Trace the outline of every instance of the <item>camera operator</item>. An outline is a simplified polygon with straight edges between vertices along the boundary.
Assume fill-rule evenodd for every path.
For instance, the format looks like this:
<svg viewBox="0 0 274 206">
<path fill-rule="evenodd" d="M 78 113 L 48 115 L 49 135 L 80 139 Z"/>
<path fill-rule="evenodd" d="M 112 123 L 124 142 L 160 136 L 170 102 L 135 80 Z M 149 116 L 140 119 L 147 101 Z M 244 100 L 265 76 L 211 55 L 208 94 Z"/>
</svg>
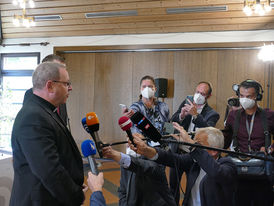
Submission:
<svg viewBox="0 0 274 206">
<path fill-rule="evenodd" d="M 261 151 L 265 152 L 270 148 L 266 148 L 266 146 L 270 146 L 270 137 L 265 136 L 266 127 L 272 135 L 274 132 L 274 111 L 267 109 L 261 109 L 256 102 L 261 100 L 263 91 L 261 85 L 256 81 L 248 79 L 241 83 L 236 93 L 238 95 L 240 104 L 242 108 L 230 111 L 227 118 L 223 132 L 225 137 L 225 148 L 228 148 L 233 138 L 233 147 L 237 150 L 241 152 L 249 153 Z M 250 205 L 273 206 L 273 202 L 272 185 L 271 181 L 266 178 L 254 179 L 256 178 L 238 177 L 238 188 L 236 196 L 236 201 L 237 205 Z"/>
</svg>

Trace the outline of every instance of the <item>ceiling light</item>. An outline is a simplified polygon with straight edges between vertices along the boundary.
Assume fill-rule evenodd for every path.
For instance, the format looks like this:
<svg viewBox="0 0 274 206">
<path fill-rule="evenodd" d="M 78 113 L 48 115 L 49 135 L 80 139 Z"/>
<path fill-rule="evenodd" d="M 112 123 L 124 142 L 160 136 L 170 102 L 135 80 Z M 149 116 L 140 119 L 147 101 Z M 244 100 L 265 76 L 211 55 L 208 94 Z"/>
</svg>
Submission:
<svg viewBox="0 0 274 206">
<path fill-rule="evenodd" d="M 261 49 L 258 54 L 258 58 L 263 61 L 270 61 L 274 60 L 274 45 L 270 44 L 272 45 L 265 45 L 261 47 Z"/>
<path fill-rule="evenodd" d="M 13 3 L 16 7 L 18 5 L 23 9 L 25 9 L 27 4 L 30 6 L 28 7 L 34 8 L 35 6 L 34 1 L 32 0 L 13 0 Z"/>
<path fill-rule="evenodd" d="M 34 7 L 34 3 L 33 0 L 13 0 L 13 4 L 16 5 L 20 5 L 20 6 L 22 9 L 22 15 L 14 15 L 13 22 L 14 25 L 18 27 L 18 26 L 22 25 L 28 28 L 35 25 L 34 17 L 30 17 L 26 15 L 26 2 L 28 2 L 29 6 L 33 8 Z"/>
<path fill-rule="evenodd" d="M 266 14 L 265 13 L 269 12 L 273 9 L 272 8 L 270 4 L 270 0 L 244 0 L 244 6 L 243 11 L 247 16 L 251 16 L 253 13 L 261 15 L 261 16 Z"/>
</svg>

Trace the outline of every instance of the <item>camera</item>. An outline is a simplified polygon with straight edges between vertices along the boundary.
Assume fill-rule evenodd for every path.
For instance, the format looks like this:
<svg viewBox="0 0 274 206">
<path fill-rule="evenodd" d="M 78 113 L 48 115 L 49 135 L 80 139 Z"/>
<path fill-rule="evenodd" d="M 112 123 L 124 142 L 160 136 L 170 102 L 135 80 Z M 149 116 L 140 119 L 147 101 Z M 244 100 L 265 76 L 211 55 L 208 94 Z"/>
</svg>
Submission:
<svg viewBox="0 0 274 206">
<path fill-rule="evenodd" d="M 240 106 L 240 103 L 239 98 L 229 98 L 227 103 L 228 103 L 229 106 L 233 106 L 238 107 Z"/>
<path fill-rule="evenodd" d="M 233 97 L 229 98 L 227 103 L 228 103 L 229 106 L 233 106 L 238 107 L 240 106 L 239 98 L 236 98 Z M 232 85 L 232 89 L 235 93 L 236 91 L 236 95 L 239 96 L 239 85 L 235 84 Z"/>
</svg>

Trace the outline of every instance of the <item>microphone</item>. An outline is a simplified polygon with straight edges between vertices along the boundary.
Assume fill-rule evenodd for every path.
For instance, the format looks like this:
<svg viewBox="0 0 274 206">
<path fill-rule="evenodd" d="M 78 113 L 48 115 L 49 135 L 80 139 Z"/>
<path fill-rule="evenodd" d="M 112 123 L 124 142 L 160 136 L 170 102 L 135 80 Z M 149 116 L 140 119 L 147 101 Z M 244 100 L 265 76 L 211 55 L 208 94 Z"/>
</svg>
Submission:
<svg viewBox="0 0 274 206">
<path fill-rule="evenodd" d="M 90 165 L 91 172 L 96 175 L 98 175 L 99 174 L 96 162 L 94 158 L 93 159 L 93 155 L 97 154 L 96 153 L 96 150 L 94 142 L 91 140 L 86 140 L 82 142 L 81 147 L 82 152 L 85 157 L 87 158 Z"/>
<path fill-rule="evenodd" d="M 137 112 L 134 113 L 130 119 L 135 124 L 137 128 L 141 130 L 147 137 L 155 142 L 157 142 L 161 143 L 160 139 L 161 141 L 162 136 L 159 132 L 152 124 L 144 115 L 137 111 Z"/>
<path fill-rule="evenodd" d="M 123 116 L 119 118 L 118 123 L 119 125 L 124 132 L 125 130 L 130 140 L 133 144 L 135 146 L 136 146 L 133 140 L 133 138 L 130 128 L 132 127 L 132 123 L 128 117 L 127 116 Z"/>
<path fill-rule="evenodd" d="M 89 132 L 92 137 L 94 141 L 98 152 L 100 157 L 102 158 L 103 157 L 102 150 L 102 146 L 103 144 L 99 137 L 98 133 L 99 127 L 99 120 L 95 112 L 91 112 L 86 114 L 86 122 Z"/>
<path fill-rule="evenodd" d="M 87 131 L 86 132 L 90 133 L 90 132 L 87 125 L 86 121 L 86 117 L 85 116 L 82 120 L 82 124 L 83 128 Z"/>
</svg>

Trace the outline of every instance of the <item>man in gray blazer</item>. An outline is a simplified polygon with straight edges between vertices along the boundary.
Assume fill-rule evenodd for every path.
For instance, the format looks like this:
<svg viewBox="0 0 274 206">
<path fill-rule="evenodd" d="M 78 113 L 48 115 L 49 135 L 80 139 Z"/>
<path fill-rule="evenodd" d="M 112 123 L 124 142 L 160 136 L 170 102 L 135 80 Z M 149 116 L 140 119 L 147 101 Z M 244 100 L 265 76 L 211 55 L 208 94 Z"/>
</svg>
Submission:
<svg viewBox="0 0 274 206">
<path fill-rule="evenodd" d="M 187 96 L 185 100 L 181 104 L 178 109 L 173 115 L 171 119 L 172 122 L 176 122 L 180 124 L 186 131 L 190 132 L 194 132 L 198 128 L 202 128 L 212 126 L 210 127 L 214 127 L 219 119 L 220 115 L 208 105 L 207 100 L 211 97 L 212 91 L 211 83 L 204 81 L 199 82 L 196 88 L 194 96 Z M 180 195 L 179 186 L 180 188 L 180 182 L 183 171 L 180 170 L 180 168 L 171 168 L 170 173 L 170 187 L 175 197 L 177 204 L 179 203 Z M 181 153 L 181 148 L 176 144 L 171 144 L 171 151 L 175 153 Z"/>
<path fill-rule="evenodd" d="M 33 92 L 24 104 L 22 108 L 17 115 L 13 126 L 12 137 L 13 160 L 14 172 L 14 181 L 11 195 L 10 206 L 78 206 L 82 204 L 84 199 L 83 186 L 84 178 L 82 157 L 72 136 L 56 110 L 59 105 L 65 103 L 72 89 L 68 73 L 64 65 L 46 62 L 39 65 L 33 73 Z"/>
</svg>

